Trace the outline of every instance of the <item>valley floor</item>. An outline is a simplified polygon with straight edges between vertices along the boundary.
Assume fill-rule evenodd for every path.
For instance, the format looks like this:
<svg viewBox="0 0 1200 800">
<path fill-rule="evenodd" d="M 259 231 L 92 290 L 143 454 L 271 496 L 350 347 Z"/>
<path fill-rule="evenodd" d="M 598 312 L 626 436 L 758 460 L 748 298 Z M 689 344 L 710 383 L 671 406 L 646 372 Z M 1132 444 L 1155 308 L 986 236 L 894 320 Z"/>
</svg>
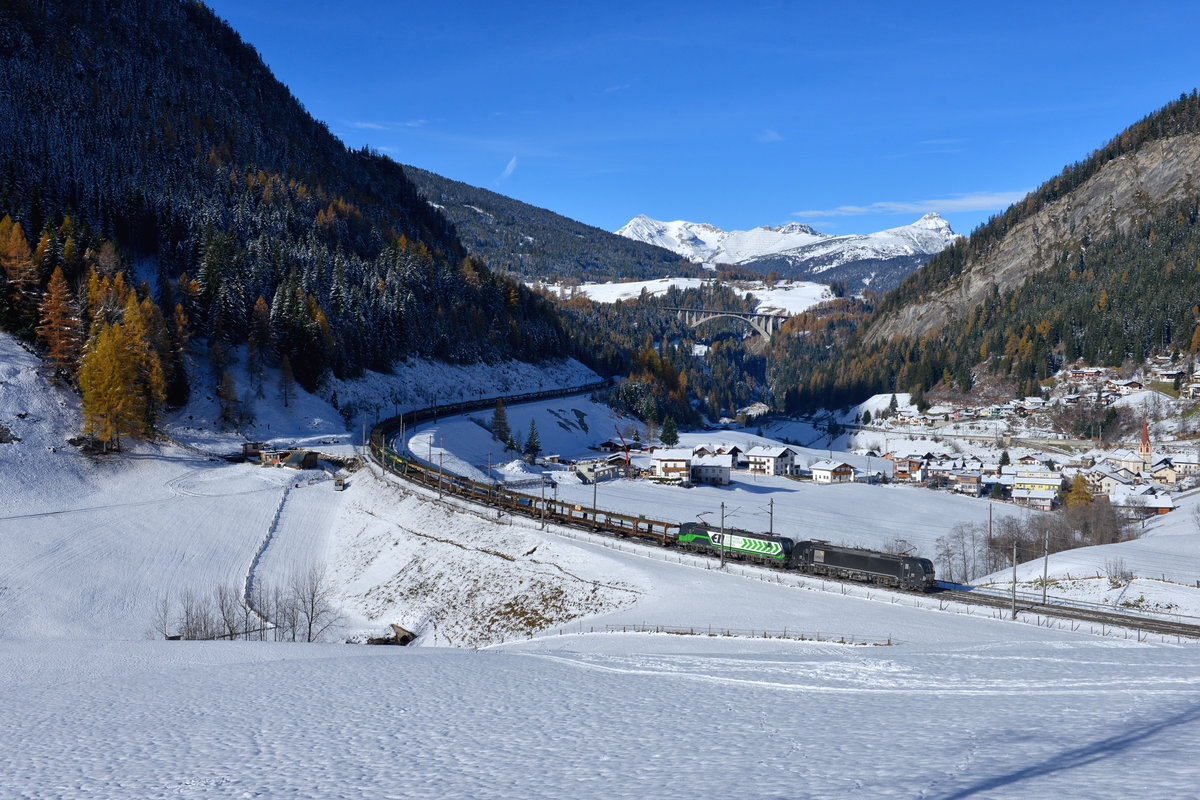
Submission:
<svg viewBox="0 0 1200 800">
<path fill-rule="evenodd" d="M 1200 743 L 1200 645 L 1126 639 L 1008 621 L 1002 615 L 940 608 L 938 600 L 735 567 L 719 571 L 711 560 L 502 517 L 403 486 L 369 468 L 355 473 L 342 493 L 326 475 L 214 461 L 170 445 L 132 445 L 122 456 L 91 460 L 64 444 L 72 397 L 38 388 L 29 364 L 0 376 L 0 410 L 22 440 L 0 448 L 0 746 L 0 798 L 334 797 L 811 798 L 1106 798 L 1191 796 L 1200 777 L 1193 755 Z M 239 642 L 165 642 L 152 633 L 158 601 L 187 589 L 208 595 L 219 585 L 286 585 L 297 572 L 323 562 L 342 615 L 338 639 L 382 632 L 394 621 L 420 633 L 416 647 Z M 824 641 L 608 632 L 610 626 L 666 626 L 821 634 Z M 582 407 L 541 426 L 548 446 L 566 450 L 587 424 L 601 438 L 613 423 Z M 920 517 L 919 493 L 892 490 L 876 535 L 891 536 Z M 871 497 L 853 497 L 847 535 L 871 534 Z M 1195 538 L 1180 526 L 1146 538 L 1168 558 Z M 681 515 L 705 492 L 634 497 Z M 835 493 L 811 494 L 812 518 L 836 525 Z M 486 445 L 476 441 L 461 452 L 465 464 L 486 467 Z M 891 643 L 854 646 L 829 642 L 830 637 Z M 456 447 L 447 422 L 435 447 Z M 331 440 L 338 431 L 309 430 L 310 438 Z M 1125 549 L 1131 567 L 1147 549 Z M 946 514 L 969 508 L 953 497 Z"/>
</svg>

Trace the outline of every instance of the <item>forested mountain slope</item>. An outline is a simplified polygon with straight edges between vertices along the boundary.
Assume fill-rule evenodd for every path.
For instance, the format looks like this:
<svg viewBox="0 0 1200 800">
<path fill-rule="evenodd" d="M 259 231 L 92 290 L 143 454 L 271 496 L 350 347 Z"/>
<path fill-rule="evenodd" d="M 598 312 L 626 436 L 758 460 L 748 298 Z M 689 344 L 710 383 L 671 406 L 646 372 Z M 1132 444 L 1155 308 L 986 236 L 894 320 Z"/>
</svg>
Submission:
<svg viewBox="0 0 1200 800">
<path fill-rule="evenodd" d="M 1077 359 L 1114 366 L 1152 354 L 1200 350 L 1197 322 L 1200 318 L 1200 208 L 1200 99 L 1193 91 L 1135 124 L 1084 160 L 1072 166 L 938 256 L 885 297 L 865 320 L 843 319 L 800 337 L 779 337 L 772 350 L 773 385 L 781 404 L 794 408 L 844 404 L 869 393 L 892 390 L 921 392 L 936 387 L 967 391 L 981 375 L 999 376 L 1016 394 L 1031 392 L 1061 364 Z"/>
<path fill-rule="evenodd" d="M 6 285 L 0 293 L 0 322 L 32 340 L 38 302 L 54 270 L 61 267 L 73 300 L 81 300 L 93 269 L 104 279 L 139 262 L 158 274 L 152 292 L 167 319 L 179 304 L 191 339 L 234 346 L 258 331 L 257 347 L 270 359 L 289 355 L 299 381 L 314 386 L 328 370 L 352 376 L 365 367 L 385 368 L 408 353 L 463 361 L 507 357 L 533 359 L 562 351 L 565 337 L 549 304 L 466 255 L 452 224 L 422 199 L 397 164 L 372 152 L 348 150 L 307 112 L 232 29 L 196 0 L 19 0 L 0 5 L 0 216 L 8 215 L 21 236 L 3 243 Z M 260 297 L 271 315 L 266 329 L 256 307 Z M 95 321 L 94 308 L 84 308 L 85 328 Z"/>
<path fill-rule="evenodd" d="M 623 280 L 699 274 L 699 268 L 669 250 L 625 238 L 488 190 L 461 183 L 412 166 L 405 166 L 404 170 L 422 194 L 454 223 L 465 246 L 471 254 L 483 259 L 492 267 L 528 279 L 539 278 L 553 280 L 576 278 L 585 281 Z"/>
<path fill-rule="evenodd" d="M 1200 189 L 1196 174 L 1200 167 L 1200 103 L 1194 90 L 1135 124 L 1083 160 L 1064 168 L 1062 173 L 972 233 L 971 238 L 951 246 L 889 296 L 870 325 L 870 341 L 882 341 L 897 334 L 921 337 L 969 310 L 994 291 L 1002 293 L 1019 287 L 1027 277 L 1111 234 L 1127 232 L 1135 223 L 1148 220 L 1157 211 L 1179 199 L 1195 196 Z"/>
</svg>

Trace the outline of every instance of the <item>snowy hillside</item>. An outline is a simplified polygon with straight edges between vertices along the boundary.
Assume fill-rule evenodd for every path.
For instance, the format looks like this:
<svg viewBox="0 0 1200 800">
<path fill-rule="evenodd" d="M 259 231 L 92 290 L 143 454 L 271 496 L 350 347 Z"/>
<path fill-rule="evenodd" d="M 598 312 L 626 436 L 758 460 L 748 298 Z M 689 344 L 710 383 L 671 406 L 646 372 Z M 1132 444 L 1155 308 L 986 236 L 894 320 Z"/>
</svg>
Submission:
<svg viewBox="0 0 1200 800">
<path fill-rule="evenodd" d="M 0 746 L 10 756 L 0 768 L 0 797 L 490 797 L 657 798 L 738 797 L 1110 798 L 1191 796 L 1197 776 L 1190 755 L 1200 744 L 1194 685 L 1200 646 L 1033 618 L 916 595 L 713 560 L 492 511 L 362 468 L 339 493 L 327 474 L 228 463 L 167 444 L 129 444 L 122 455 L 90 458 L 68 443 L 79 427 L 75 396 L 45 384 L 37 359 L 0 335 L 0 421 L 13 435 L 0 450 Z M 784 478 L 742 476 L 728 489 L 659 487 L 640 479 L 585 486 L 558 465 L 513 466 L 484 428 L 489 413 L 426 422 L 406 434 L 412 451 L 470 474 L 537 482 L 576 502 L 647 510 L 659 517 L 716 519 L 723 501 L 730 525 L 784 530 L 879 546 L 901 537 L 922 549 L 957 522 L 986 519 L 988 503 L 905 487 L 798 485 Z M 340 619 L 330 640 L 360 639 L 397 623 L 419 634 L 412 648 L 273 642 L 167 642 L 152 633 L 159 601 L 188 589 L 204 597 L 219 585 L 281 587 L 313 565 L 323 565 Z M 538 385 L 580 375 L 570 364 L 494 374 L 413 362 L 406 374 L 337 385 L 339 402 L 394 401 Z M 1115 547 L 1138 575 L 1125 599 L 1181 603 L 1198 536 L 1188 524 L 1195 496 L 1180 513 L 1151 523 L 1144 538 Z M 508 408 L 514 432 L 537 424 L 545 449 L 575 456 L 633 422 L 583 398 L 562 398 Z M 284 410 L 274 396 L 259 400 L 254 431 L 350 451 L 336 409 L 320 398 L 302 395 Z M 204 418 L 210 399 L 202 393 L 170 422 L 177 437 L 221 449 L 239 441 Z M 1052 555 L 1051 571 L 1064 587 L 1109 554 L 1078 551 Z M 751 444 L 761 439 L 739 431 L 683 434 L 688 445 L 715 438 Z M 805 461 L 826 451 L 801 449 Z"/>
<path fill-rule="evenodd" d="M 818 273 L 854 261 L 891 259 L 899 256 L 930 255 L 938 253 L 957 237 L 945 220 L 931 211 L 912 224 L 869 234 L 835 236 L 819 232 L 806 225 L 795 223 L 779 227 L 765 226 L 748 231 L 725 231 L 710 224 L 681 221 L 661 222 L 640 214 L 616 232 L 620 235 L 671 249 L 694 262 L 709 265 L 720 263 L 745 264 L 770 257 L 788 261 L 797 267 L 811 262 L 813 272 Z"/>
</svg>

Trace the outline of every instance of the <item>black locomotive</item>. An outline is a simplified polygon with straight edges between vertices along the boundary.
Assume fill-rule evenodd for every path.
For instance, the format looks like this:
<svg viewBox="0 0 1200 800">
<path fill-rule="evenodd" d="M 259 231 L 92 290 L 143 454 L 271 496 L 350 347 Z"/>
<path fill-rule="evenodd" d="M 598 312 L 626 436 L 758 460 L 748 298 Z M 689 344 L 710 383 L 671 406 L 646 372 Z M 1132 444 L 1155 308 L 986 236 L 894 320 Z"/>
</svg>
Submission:
<svg viewBox="0 0 1200 800">
<path fill-rule="evenodd" d="M 929 559 L 833 545 L 823 541 L 797 541 L 788 537 L 763 534 L 729 528 L 723 532 L 710 526 L 696 523 L 683 523 L 675 540 L 679 546 L 696 551 L 724 553 L 727 558 L 757 562 L 818 575 L 826 575 L 919 591 L 930 591 L 937 587 L 933 565 Z"/>
</svg>

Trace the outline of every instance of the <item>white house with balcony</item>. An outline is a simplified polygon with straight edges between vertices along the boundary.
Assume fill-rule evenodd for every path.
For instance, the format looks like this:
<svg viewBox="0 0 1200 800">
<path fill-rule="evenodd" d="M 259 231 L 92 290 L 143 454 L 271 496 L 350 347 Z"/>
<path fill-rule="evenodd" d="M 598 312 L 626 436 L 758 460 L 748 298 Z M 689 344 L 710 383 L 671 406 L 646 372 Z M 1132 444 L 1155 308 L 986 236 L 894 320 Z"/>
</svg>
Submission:
<svg viewBox="0 0 1200 800">
<path fill-rule="evenodd" d="M 677 449 L 660 449 L 655 451 L 652 456 L 654 464 L 653 473 L 653 478 L 663 482 L 679 483 L 686 486 L 691 485 L 691 469 L 694 456 L 690 449 L 675 448 Z"/>
<path fill-rule="evenodd" d="M 788 447 L 780 446 L 769 447 L 765 446 L 756 446 L 746 452 L 750 472 L 768 475 L 787 475 L 793 472 L 796 453 Z"/>
<path fill-rule="evenodd" d="M 827 484 L 852 482 L 854 478 L 854 468 L 847 463 L 829 460 L 824 460 L 814 463 L 809 467 L 814 483 Z"/>
</svg>

